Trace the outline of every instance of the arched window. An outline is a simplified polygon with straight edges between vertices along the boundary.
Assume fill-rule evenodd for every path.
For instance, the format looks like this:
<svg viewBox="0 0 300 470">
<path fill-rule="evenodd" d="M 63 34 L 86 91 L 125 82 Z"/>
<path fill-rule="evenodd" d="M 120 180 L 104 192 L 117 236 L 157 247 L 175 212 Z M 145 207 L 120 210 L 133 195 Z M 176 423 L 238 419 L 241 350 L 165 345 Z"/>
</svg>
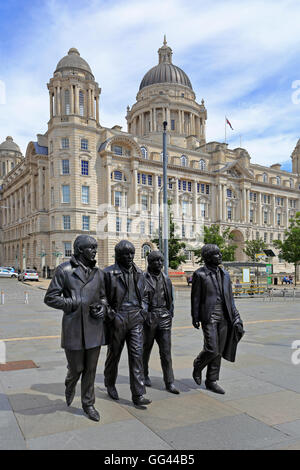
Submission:
<svg viewBox="0 0 300 470">
<path fill-rule="evenodd" d="M 112 171 L 111 178 L 115 180 L 122 181 L 123 177 L 123 175 L 121 171 L 117 170 L 116 169 L 113 173 Z"/>
<path fill-rule="evenodd" d="M 205 170 L 205 166 L 206 166 L 205 160 L 201 159 L 199 162 L 199 166 L 200 170 Z"/>
<path fill-rule="evenodd" d="M 148 153 L 146 148 L 145 147 L 141 147 L 141 152 L 144 159 L 148 159 Z"/>
<path fill-rule="evenodd" d="M 281 183 L 281 179 L 279 175 L 278 177 L 277 175 L 276 180 L 277 185 L 280 185 Z"/>
<path fill-rule="evenodd" d="M 84 95 L 83 91 L 80 90 L 79 93 L 79 112 L 80 116 L 84 116 Z"/>
<path fill-rule="evenodd" d="M 268 180 L 268 177 L 266 173 L 263 173 L 263 181 L 265 184 Z"/>
<path fill-rule="evenodd" d="M 181 166 L 186 167 L 187 165 L 187 157 L 184 155 L 182 155 L 180 159 L 181 161 Z"/>
<path fill-rule="evenodd" d="M 142 259 L 145 259 L 152 250 L 151 251 L 151 246 L 148 244 L 144 244 L 142 247 L 141 255 Z"/>
<path fill-rule="evenodd" d="M 64 91 L 66 92 L 64 94 L 65 104 L 65 114 L 68 115 L 70 114 L 70 93 L 68 89 Z"/>
</svg>

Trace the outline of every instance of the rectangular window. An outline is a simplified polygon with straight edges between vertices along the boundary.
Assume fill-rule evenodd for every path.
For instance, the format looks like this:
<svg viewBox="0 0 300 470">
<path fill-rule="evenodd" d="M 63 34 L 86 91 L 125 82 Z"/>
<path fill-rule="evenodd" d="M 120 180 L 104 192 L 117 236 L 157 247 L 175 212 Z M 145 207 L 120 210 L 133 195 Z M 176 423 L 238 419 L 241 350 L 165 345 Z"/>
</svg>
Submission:
<svg viewBox="0 0 300 470">
<path fill-rule="evenodd" d="M 206 213 L 205 210 L 205 203 L 201 203 L 200 206 L 200 211 L 201 217 L 205 218 Z"/>
<path fill-rule="evenodd" d="M 122 193 L 119 191 L 115 191 L 115 206 L 117 207 L 121 207 L 122 203 Z"/>
<path fill-rule="evenodd" d="M 88 150 L 88 140 L 86 139 L 81 139 L 81 150 Z"/>
<path fill-rule="evenodd" d="M 89 204 L 89 186 L 82 186 L 82 204 Z"/>
<path fill-rule="evenodd" d="M 190 182 L 188 182 L 188 191 L 191 192 L 192 190 L 192 183 Z"/>
<path fill-rule="evenodd" d="M 279 212 L 277 215 L 277 225 L 279 225 L 280 227 L 281 223 L 281 215 Z"/>
<path fill-rule="evenodd" d="M 132 221 L 132 219 L 127 218 L 127 232 L 130 233 L 131 233 Z"/>
<path fill-rule="evenodd" d="M 146 175 L 144 174 L 142 174 L 142 184 L 146 185 Z"/>
<path fill-rule="evenodd" d="M 71 228 L 70 220 L 70 216 L 68 215 L 64 215 L 63 218 L 63 230 L 70 230 Z"/>
<path fill-rule="evenodd" d="M 264 213 L 264 224 L 267 224 L 268 222 L 268 212 L 266 211 L 264 211 L 263 215 Z"/>
<path fill-rule="evenodd" d="M 121 156 L 122 154 L 122 147 L 120 146 L 115 145 L 114 147 L 113 145 L 113 151 L 115 155 L 117 155 Z"/>
<path fill-rule="evenodd" d="M 145 223 L 146 222 L 142 221 L 140 223 L 140 234 L 143 234 L 141 235 L 145 234 Z"/>
<path fill-rule="evenodd" d="M 152 175 L 148 175 L 148 185 L 152 186 Z"/>
<path fill-rule="evenodd" d="M 253 223 L 253 211 L 254 210 L 250 209 L 250 223 Z"/>
<path fill-rule="evenodd" d="M 182 238 L 185 238 L 185 226 L 186 225 L 182 224 Z"/>
<path fill-rule="evenodd" d="M 121 218 L 117 216 L 116 219 L 116 231 L 117 233 L 121 232 Z"/>
<path fill-rule="evenodd" d="M 61 141 L 61 148 L 64 149 L 68 149 L 69 147 L 69 138 L 62 138 Z"/>
<path fill-rule="evenodd" d="M 158 185 L 160 188 L 162 184 L 162 180 L 161 176 L 158 176 Z"/>
<path fill-rule="evenodd" d="M 68 185 L 62 185 L 62 203 L 70 203 L 70 186 Z"/>
<path fill-rule="evenodd" d="M 175 120 L 173 119 L 171 119 L 171 130 L 175 130 Z"/>
<path fill-rule="evenodd" d="M 183 191 L 186 191 L 187 184 L 185 183 L 187 183 L 184 179 L 182 182 L 182 187 Z"/>
<path fill-rule="evenodd" d="M 207 183 L 206 188 L 206 194 L 209 194 L 210 192 L 210 187 Z"/>
<path fill-rule="evenodd" d="M 122 181 L 122 172 L 121 172 L 117 170 L 114 172 L 114 179 L 120 181 Z"/>
<path fill-rule="evenodd" d="M 64 242 L 64 256 L 67 257 L 71 257 L 72 253 L 72 246 L 71 242 Z"/>
<path fill-rule="evenodd" d="M 51 201 L 51 206 L 55 205 L 54 204 L 54 189 L 55 188 L 51 187 L 51 193 L 50 197 Z"/>
<path fill-rule="evenodd" d="M 142 195 L 141 198 L 141 204 L 142 208 L 140 208 L 144 211 L 148 210 L 148 196 L 146 195 Z"/>
<path fill-rule="evenodd" d="M 82 216 L 82 230 L 87 231 L 91 230 L 90 229 L 90 216 L 84 216 L 86 215 Z"/>
<path fill-rule="evenodd" d="M 227 189 L 227 198 L 231 198 L 232 196 L 232 190 L 231 189 Z M 251 194 L 253 193 L 250 193 L 250 200 L 251 198 Z"/>
<path fill-rule="evenodd" d="M 62 162 L 62 173 L 63 175 L 67 175 L 70 174 L 69 160 L 67 159 L 63 159 Z"/>
<path fill-rule="evenodd" d="M 178 189 L 181 190 L 181 180 L 178 180 Z"/>
<path fill-rule="evenodd" d="M 81 175 L 88 176 L 89 172 L 89 162 L 85 160 L 81 160 Z"/>
<path fill-rule="evenodd" d="M 265 231 L 264 236 L 264 242 L 267 243 L 267 234 Z"/>
<path fill-rule="evenodd" d="M 231 220 L 232 218 L 232 209 L 233 208 L 229 207 L 227 209 L 227 216 L 228 220 Z"/>
<path fill-rule="evenodd" d="M 152 235 L 153 231 L 153 221 L 150 221 L 149 224 L 149 234 Z"/>
</svg>

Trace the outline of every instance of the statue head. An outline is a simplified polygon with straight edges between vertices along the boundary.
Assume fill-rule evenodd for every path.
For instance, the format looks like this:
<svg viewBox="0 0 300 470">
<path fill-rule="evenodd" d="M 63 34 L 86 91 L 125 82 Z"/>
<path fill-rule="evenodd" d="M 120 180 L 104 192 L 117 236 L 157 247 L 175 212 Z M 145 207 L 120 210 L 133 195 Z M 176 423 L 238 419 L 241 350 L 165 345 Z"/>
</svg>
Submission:
<svg viewBox="0 0 300 470">
<path fill-rule="evenodd" d="M 222 255 L 218 246 L 214 244 L 206 244 L 202 247 L 201 252 L 201 256 L 205 264 L 208 265 L 215 267 L 222 263 Z"/>
<path fill-rule="evenodd" d="M 74 251 L 74 256 L 78 258 L 83 264 L 87 264 L 93 261 L 96 255 L 98 246 L 96 239 L 88 235 L 80 235 L 75 239 L 73 247 Z"/>
<path fill-rule="evenodd" d="M 155 274 L 159 274 L 161 271 L 163 266 L 164 258 L 163 254 L 159 251 L 151 251 L 148 255 L 147 259 L 148 263 L 148 268 L 149 272 L 151 272 Z"/>
<path fill-rule="evenodd" d="M 133 244 L 127 240 L 121 240 L 115 247 L 115 258 L 117 263 L 123 267 L 127 269 L 130 269 L 133 264 L 133 261 L 135 253 L 135 248 Z"/>
</svg>

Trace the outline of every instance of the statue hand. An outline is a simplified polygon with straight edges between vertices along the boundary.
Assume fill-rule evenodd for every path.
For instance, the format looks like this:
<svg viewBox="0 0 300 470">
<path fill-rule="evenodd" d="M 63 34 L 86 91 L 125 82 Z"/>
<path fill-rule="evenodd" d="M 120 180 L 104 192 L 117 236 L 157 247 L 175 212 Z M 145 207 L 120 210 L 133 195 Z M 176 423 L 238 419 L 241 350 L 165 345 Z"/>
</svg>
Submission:
<svg viewBox="0 0 300 470">
<path fill-rule="evenodd" d="M 199 321 L 194 321 L 194 319 L 192 323 L 194 327 L 194 328 L 199 329 L 200 323 Z"/>
<path fill-rule="evenodd" d="M 90 314 L 92 318 L 99 320 L 99 319 L 103 319 L 105 314 L 105 307 L 103 304 L 97 303 L 98 304 L 94 304 L 90 305 Z"/>
</svg>

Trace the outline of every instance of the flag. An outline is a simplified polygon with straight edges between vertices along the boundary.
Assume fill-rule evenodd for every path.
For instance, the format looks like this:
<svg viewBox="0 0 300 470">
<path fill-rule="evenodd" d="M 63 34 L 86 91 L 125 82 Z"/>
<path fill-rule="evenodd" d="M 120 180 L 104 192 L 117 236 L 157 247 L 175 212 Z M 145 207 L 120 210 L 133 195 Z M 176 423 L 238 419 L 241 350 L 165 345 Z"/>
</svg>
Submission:
<svg viewBox="0 0 300 470">
<path fill-rule="evenodd" d="M 230 127 L 233 131 L 233 128 L 231 124 L 227 118 L 226 116 L 226 122 Z"/>
</svg>

